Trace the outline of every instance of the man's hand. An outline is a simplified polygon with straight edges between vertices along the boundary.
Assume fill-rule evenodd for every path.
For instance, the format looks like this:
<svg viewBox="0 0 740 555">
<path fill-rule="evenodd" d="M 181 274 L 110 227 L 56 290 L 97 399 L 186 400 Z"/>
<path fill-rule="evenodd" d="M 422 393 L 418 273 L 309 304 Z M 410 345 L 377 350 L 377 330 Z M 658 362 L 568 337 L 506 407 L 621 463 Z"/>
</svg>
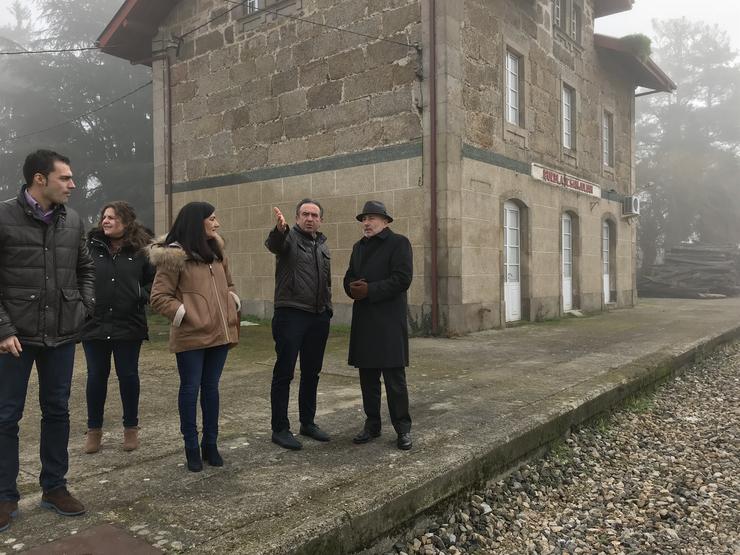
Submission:
<svg viewBox="0 0 740 555">
<path fill-rule="evenodd" d="M 16 357 L 19 357 L 21 352 L 22 352 L 22 348 L 20 343 L 16 336 L 11 336 L 7 338 L 0 341 L 0 355 L 5 355 L 3 354 L 9 353 Z"/>
<path fill-rule="evenodd" d="M 367 282 L 363 278 L 349 283 L 350 291 L 350 296 L 355 300 L 361 300 L 365 299 L 368 295 L 368 286 Z"/>
<path fill-rule="evenodd" d="M 273 211 L 276 221 L 276 228 L 283 233 L 287 232 L 289 227 L 282 213 L 278 207 L 273 207 Z"/>
</svg>

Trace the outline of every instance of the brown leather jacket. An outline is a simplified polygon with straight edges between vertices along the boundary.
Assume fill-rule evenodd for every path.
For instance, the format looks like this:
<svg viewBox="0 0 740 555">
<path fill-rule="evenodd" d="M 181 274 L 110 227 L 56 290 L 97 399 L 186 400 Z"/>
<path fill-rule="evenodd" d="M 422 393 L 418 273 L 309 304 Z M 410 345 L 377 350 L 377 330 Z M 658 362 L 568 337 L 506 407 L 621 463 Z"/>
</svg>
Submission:
<svg viewBox="0 0 740 555">
<path fill-rule="evenodd" d="M 150 306 L 171 321 L 169 347 L 173 353 L 227 344 L 234 345 L 238 342 L 240 300 L 236 293 L 226 259 L 209 263 L 189 257 L 179 245 L 156 243 L 149 247 L 149 259 L 156 268 L 156 275 L 151 289 Z"/>
</svg>

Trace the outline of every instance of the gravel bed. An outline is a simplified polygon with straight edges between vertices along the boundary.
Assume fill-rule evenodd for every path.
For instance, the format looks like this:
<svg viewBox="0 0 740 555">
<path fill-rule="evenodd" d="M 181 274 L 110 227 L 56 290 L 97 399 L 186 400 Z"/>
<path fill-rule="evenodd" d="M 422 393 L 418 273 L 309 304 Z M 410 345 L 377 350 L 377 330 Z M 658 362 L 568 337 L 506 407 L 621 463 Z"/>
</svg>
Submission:
<svg viewBox="0 0 740 555">
<path fill-rule="evenodd" d="M 437 518 L 424 533 L 410 532 L 393 546 L 393 554 L 453 555 L 470 553 L 503 554 L 680 554 L 735 555 L 740 553 L 740 371 L 740 344 L 732 344 L 695 365 L 651 395 L 635 399 L 614 415 L 585 427 L 554 448 L 545 458 L 520 467 L 505 479 L 471 495 L 467 501 Z"/>
</svg>

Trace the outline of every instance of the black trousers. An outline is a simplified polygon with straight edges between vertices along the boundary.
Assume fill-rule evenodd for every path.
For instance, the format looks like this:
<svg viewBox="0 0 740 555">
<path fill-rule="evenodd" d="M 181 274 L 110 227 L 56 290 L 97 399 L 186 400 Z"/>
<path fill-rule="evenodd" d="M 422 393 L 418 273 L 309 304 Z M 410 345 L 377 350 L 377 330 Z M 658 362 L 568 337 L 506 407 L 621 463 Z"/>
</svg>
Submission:
<svg viewBox="0 0 740 555">
<path fill-rule="evenodd" d="M 404 367 L 373 369 L 363 368 L 359 369 L 361 387 L 363 399 L 363 406 L 366 417 L 365 427 L 368 431 L 379 433 L 381 429 L 380 407 L 381 403 L 381 390 L 380 379 L 381 373 L 385 384 L 387 402 L 392 424 L 397 434 L 411 432 L 411 418 L 409 412 L 409 402 L 405 371 Z"/>
<path fill-rule="evenodd" d="M 288 413 L 290 387 L 298 357 L 300 356 L 299 417 L 302 424 L 313 424 L 316 411 L 317 388 L 326 344 L 329 332 L 330 317 L 327 311 L 319 314 L 291 308 L 276 308 L 272 321 L 272 331 L 277 355 L 274 367 L 271 389 L 271 405 L 272 409 L 271 426 L 274 433 L 291 428 Z"/>
</svg>

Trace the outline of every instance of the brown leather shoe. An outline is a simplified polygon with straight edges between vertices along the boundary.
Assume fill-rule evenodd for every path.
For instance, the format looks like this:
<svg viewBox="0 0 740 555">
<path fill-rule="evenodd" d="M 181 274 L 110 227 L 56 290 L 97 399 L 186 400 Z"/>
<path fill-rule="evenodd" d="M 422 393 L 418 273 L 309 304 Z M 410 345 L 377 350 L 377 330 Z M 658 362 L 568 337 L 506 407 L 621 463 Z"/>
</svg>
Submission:
<svg viewBox="0 0 740 555">
<path fill-rule="evenodd" d="M 124 427 L 124 432 L 123 451 L 132 451 L 139 448 L 138 427 Z"/>
<path fill-rule="evenodd" d="M 40 504 L 41 507 L 53 510 L 59 514 L 65 516 L 76 516 L 84 514 L 86 510 L 83 504 L 71 495 L 65 487 L 61 487 L 43 493 Z"/>
<path fill-rule="evenodd" d="M 84 450 L 85 453 L 90 454 L 98 452 L 100 450 L 102 441 L 102 435 L 103 433 L 101 428 L 97 428 L 95 429 L 88 429 L 86 436 L 86 440 Z"/>
<path fill-rule="evenodd" d="M 15 501 L 0 501 L 0 532 L 6 530 L 10 525 L 11 519 L 16 517 L 18 514 L 18 503 Z"/>
</svg>

